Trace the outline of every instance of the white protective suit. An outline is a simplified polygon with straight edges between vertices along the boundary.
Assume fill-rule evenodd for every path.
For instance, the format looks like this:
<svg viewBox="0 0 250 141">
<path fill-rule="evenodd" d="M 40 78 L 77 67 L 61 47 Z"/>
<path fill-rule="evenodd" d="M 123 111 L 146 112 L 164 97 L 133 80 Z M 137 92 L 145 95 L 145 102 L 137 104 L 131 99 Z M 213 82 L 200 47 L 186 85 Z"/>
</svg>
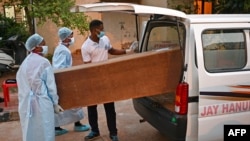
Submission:
<svg viewBox="0 0 250 141">
<path fill-rule="evenodd" d="M 59 43 L 59 44 L 56 48 L 53 55 L 52 61 L 52 65 L 54 70 L 66 68 L 68 68 L 72 67 L 72 56 L 70 51 L 66 46 L 61 43 Z M 72 109 L 72 111 L 74 111 L 82 109 L 83 108 L 76 108 Z M 76 119 L 75 118 L 75 117 L 72 117 L 70 120 Z M 71 115 L 68 115 L 68 120 L 69 120 L 69 116 Z M 55 120 L 57 120 L 56 118 Z M 66 123 L 66 120 L 65 121 Z"/>
<path fill-rule="evenodd" d="M 52 67 L 49 61 L 45 58 L 35 53 L 30 53 L 23 62 L 18 71 L 16 76 L 18 87 L 18 94 L 19 106 L 18 108 L 20 119 L 23 135 L 23 141 L 55 141 L 54 111 L 53 105 L 58 105 L 58 98 L 56 85 L 55 81 L 54 74 Z"/>
<path fill-rule="evenodd" d="M 72 66 L 72 56 L 70 50 L 64 45 L 60 43 L 59 44 L 56 48 L 53 55 L 52 62 L 53 67 L 56 71 L 56 69 L 68 68 Z"/>
</svg>

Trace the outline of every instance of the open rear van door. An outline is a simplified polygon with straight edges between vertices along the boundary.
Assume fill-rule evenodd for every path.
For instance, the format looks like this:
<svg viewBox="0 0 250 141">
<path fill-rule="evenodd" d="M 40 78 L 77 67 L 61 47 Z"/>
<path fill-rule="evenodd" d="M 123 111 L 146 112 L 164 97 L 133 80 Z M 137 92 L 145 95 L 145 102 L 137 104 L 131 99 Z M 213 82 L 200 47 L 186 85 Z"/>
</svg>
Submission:
<svg viewBox="0 0 250 141">
<path fill-rule="evenodd" d="M 149 20 L 153 15 L 163 15 L 170 16 L 176 18 L 185 18 L 186 16 L 186 14 L 182 12 L 176 10 L 165 8 L 158 7 L 152 6 L 148 6 L 136 4 L 128 3 L 118 3 L 114 2 L 112 3 L 106 2 L 104 3 L 99 3 L 87 4 L 77 5 L 71 8 L 70 11 L 71 12 L 78 12 L 76 13 L 83 12 L 117 12 L 131 14 L 136 16 L 136 24 L 137 40 L 139 40 L 139 35 L 140 35 L 138 27 L 141 25 L 142 25 L 142 23 L 138 23 L 138 19 L 137 16 L 144 17 L 148 17 Z"/>
<path fill-rule="evenodd" d="M 202 23 L 194 25 L 193 24 L 196 43 L 196 56 L 198 72 L 199 91 L 198 134 L 198 141 L 205 141 L 210 140 L 219 141 L 223 140 L 224 130 L 224 125 L 233 125 L 231 124 L 239 125 L 250 124 L 250 82 L 249 78 L 250 74 L 249 68 L 250 68 L 249 56 L 250 54 L 249 50 L 250 46 L 249 42 L 250 24 L 248 23 L 233 23 L 209 24 Z"/>
<path fill-rule="evenodd" d="M 156 14 L 163 15 L 167 15 L 175 17 L 185 18 L 186 16 L 186 14 L 182 12 L 166 8 L 162 8 L 158 7 L 141 5 L 137 4 L 127 3 L 96 3 L 92 4 L 87 4 L 77 5 L 71 8 L 70 11 L 73 12 L 120 12 L 132 14 L 143 15 L 151 15 Z"/>
</svg>

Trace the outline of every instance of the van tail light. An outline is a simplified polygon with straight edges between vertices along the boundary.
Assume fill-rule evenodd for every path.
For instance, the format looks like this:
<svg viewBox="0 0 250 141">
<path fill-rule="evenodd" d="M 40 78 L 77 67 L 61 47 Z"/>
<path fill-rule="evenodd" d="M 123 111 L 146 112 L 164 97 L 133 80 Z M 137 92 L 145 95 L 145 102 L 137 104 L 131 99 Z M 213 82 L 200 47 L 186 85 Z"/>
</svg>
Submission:
<svg viewBox="0 0 250 141">
<path fill-rule="evenodd" d="M 178 84 L 176 91 L 175 104 L 175 112 L 182 115 L 187 114 L 188 98 L 188 91 L 189 87 L 188 83 L 184 82 L 180 82 L 182 83 Z"/>
</svg>

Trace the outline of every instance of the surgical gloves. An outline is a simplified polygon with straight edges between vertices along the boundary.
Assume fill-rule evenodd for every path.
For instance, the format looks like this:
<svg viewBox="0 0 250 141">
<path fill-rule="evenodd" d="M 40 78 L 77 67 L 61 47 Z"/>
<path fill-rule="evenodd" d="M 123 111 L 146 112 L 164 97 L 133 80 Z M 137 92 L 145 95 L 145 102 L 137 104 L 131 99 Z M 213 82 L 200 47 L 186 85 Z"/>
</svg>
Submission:
<svg viewBox="0 0 250 141">
<path fill-rule="evenodd" d="M 129 48 L 130 49 L 126 49 L 126 53 L 134 52 L 134 51 L 138 46 L 139 45 L 138 41 L 134 41 Z"/>
<path fill-rule="evenodd" d="M 54 105 L 54 110 L 56 114 L 60 113 L 60 112 L 64 111 L 61 106 L 57 104 L 58 105 Z"/>
</svg>

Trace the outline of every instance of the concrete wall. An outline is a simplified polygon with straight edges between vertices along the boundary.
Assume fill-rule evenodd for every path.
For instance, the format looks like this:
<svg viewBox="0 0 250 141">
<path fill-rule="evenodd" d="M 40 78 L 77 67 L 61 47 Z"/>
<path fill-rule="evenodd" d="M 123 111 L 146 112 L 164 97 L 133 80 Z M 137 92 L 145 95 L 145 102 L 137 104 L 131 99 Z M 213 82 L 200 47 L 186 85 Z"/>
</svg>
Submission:
<svg viewBox="0 0 250 141">
<path fill-rule="evenodd" d="M 86 14 L 90 17 L 90 21 L 92 19 L 99 19 L 103 21 L 106 34 L 108 35 L 114 48 L 124 48 L 129 47 L 130 43 L 136 39 L 135 17 L 131 15 L 125 14 L 117 14 L 107 13 L 103 14 L 97 13 L 88 13 Z M 44 24 L 44 25 L 36 27 L 36 31 L 44 37 L 48 46 L 49 46 L 49 53 L 53 53 L 55 48 L 58 44 L 59 39 L 57 33 L 57 32 L 60 27 L 57 27 L 53 22 L 49 21 Z M 78 31 L 74 29 L 75 44 L 71 47 L 71 51 L 74 52 L 78 49 L 80 49 L 82 44 L 88 36 L 89 32 L 88 33 L 87 31 L 85 35 L 80 35 Z M 156 6 L 163 7 L 167 7 L 168 3 L 167 1 L 172 1 L 170 0 L 138 0 L 141 4 L 146 5 Z M 76 4 L 82 4 L 99 2 L 101 0 L 76 0 Z M 140 19 L 141 23 L 147 19 Z M 2 9 L 1 2 L 0 5 L 1 6 L 0 11 L 2 12 L 1 7 Z"/>
<path fill-rule="evenodd" d="M 161 7 L 167 7 L 167 1 L 169 0 L 141 0 L 141 4 L 146 5 L 154 6 Z"/>
<path fill-rule="evenodd" d="M 4 15 L 3 3 L 0 2 L 0 13 Z"/>
<path fill-rule="evenodd" d="M 112 44 L 114 48 L 128 48 L 132 41 L 136 40 L 136 38 L 135 17 L 131 15 L 118 13 L 114 14 L 110 13 L 101 14 L 97 13 L 87 13 L 85 14 L 89 15 L 90 19 L 98 19 L 103 21 L 104 23 L 104 29 L 106 33 L 110 39 Z M 49 45 L 50 49 L 49 51 L 53 54 L 54 49 L 57 45 L 58 41 L 57 33 L 58 27 L 51 22 L 48 22 L 42 26 L 37 28 L 37 32 L 44 36 L 48 45 Z M 71 51 L 74 52 L 78 49 L 80 49 L 82 44 L 88 36 L 89 32 L 86 33 L 86 35 L 79 35 L 77 30 L 74 31 L 75 40 L 75 44 L 71 47 Z M 154 1 L 150 0 L 141 0 L 141 3 L 147 5 L 161 6 L 166 7 L 166 4 L 167 6 L 166 0 L 158 0 Z M 99 0 L 76 0 L 76 4 L 81 4 L 99 2 Z"/>
<path fill-rule="evenodd" d="M 58 33 L 57 35 L 58 29 L 61 27 L 57 27 L 53 22 L 49 21 L 44 24 L 45 25 L 39 26 L 37 26 L 37 33 L 38 33 L 44 37 L 48 46 L 49 46 L 49 52 L 52 53 L 53 53 L 55 48 L 58 44 L 59 40 Z M 78 30 L 74 30 L 75 44 L 71 46 L 70 50 L 73 52 L 74 52 L 78 49 L 80 49 L 82 44 L 88 35 L 88 32 L 86 32 L 86 35 L 80 35 Z M 76 0 L 76 4 L 81 4 L 90 3 L 99 2 L 99 0 L 83 0 L 85 1 L 80 0 Z M 101 19 L 101 15 L 97 13 L 93 13 L 91 14 L 87 14 L 92 18 Z"/>
</svg>

